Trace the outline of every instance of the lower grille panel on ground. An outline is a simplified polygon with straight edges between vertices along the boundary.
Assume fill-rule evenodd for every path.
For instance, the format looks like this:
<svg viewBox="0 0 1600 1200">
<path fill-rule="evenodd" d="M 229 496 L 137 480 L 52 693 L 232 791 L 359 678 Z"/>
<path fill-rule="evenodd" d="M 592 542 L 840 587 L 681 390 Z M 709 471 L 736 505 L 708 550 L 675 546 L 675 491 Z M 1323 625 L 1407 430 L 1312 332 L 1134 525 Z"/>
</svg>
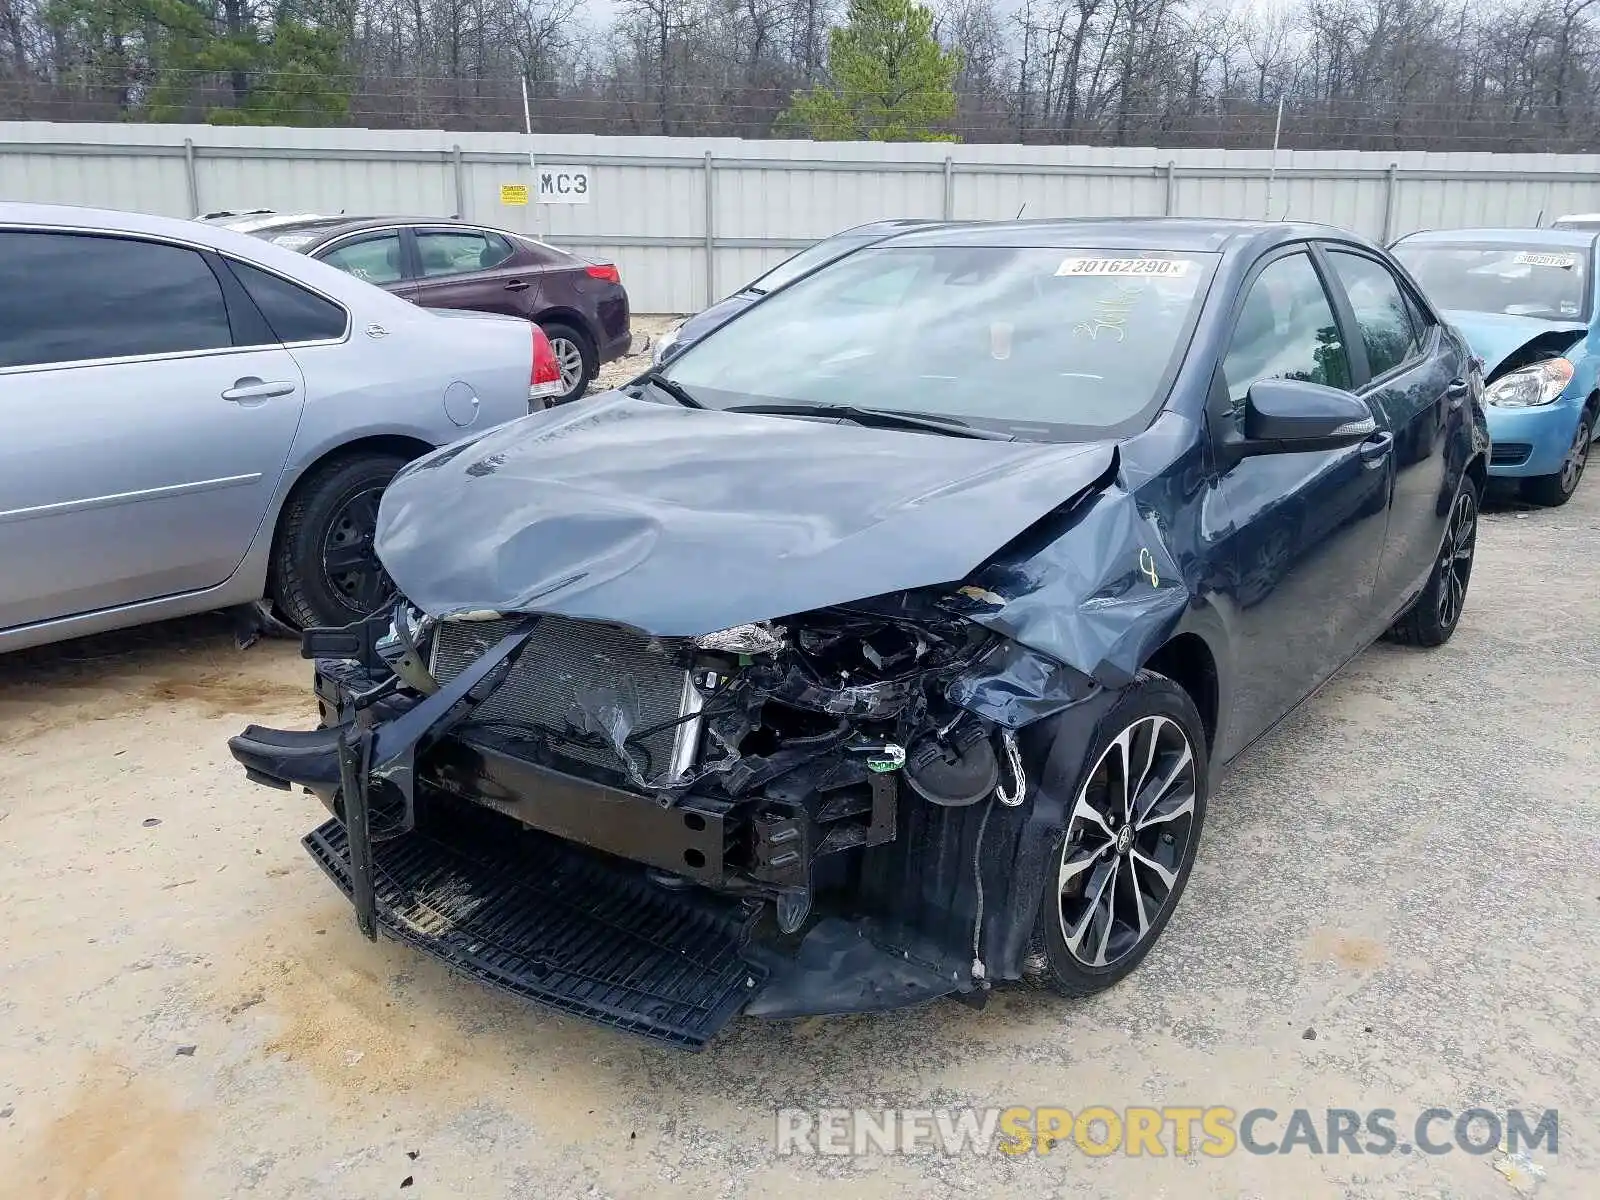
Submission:
<svg viewBox="0 0 1600 1200">
<path fill-rule="evenodd" d="M 469 831 L 453 820 L 448 845 L 417 831 L 373 846 L 380 928 L 476 979 L 554 1009 L 657 1040 L 699 1049 L 765 984 L 766 972 L 739 957 L 754 918 L 736 902 L 702 892 L 666 893 L 636 871 L 587 855 L 555 839 L 531 832 L 510 835 L 498 824 Z M 342 823 L 332 819 L 302 839 L 308 851 L 348 896 L 351 891 L 348 839 Z"/>
</svg>

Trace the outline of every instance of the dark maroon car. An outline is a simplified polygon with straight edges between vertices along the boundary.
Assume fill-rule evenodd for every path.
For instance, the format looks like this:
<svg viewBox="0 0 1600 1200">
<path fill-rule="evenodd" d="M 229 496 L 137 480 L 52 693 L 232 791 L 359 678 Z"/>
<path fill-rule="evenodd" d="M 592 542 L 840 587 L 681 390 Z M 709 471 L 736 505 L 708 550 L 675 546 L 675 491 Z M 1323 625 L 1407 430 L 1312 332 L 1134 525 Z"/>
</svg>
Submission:
<svg viewBox="0 0 1600 1200">
<path fill-rule="evenodd" d="M 547 335 L 561 367 L 563 390 L 558 402 L 582 396 L 599 365 L 627 354 L 631 341 L 629 301 L 615 265 L 591 262 L 520 234 L 462 222 L 405 218 L 303 217 L 240 221 L 236 228 L 316 258 L 425 307 L 467 309 L 516 315 L 538 323 Z"/>
</svg>

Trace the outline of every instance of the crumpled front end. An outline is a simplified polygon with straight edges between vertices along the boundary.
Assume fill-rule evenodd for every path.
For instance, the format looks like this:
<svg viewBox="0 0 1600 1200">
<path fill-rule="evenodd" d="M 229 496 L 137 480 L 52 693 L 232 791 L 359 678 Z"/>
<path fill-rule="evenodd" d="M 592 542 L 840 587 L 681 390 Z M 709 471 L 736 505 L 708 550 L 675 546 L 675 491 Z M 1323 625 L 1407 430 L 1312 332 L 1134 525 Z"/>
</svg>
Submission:
<svg viewBox="0 0 1600 1200">
<path fill-rule="evenodd" d="M 701 1046 L 736 1012 L 775 1017 L 890 1009 L 950 994 L 980 1003 L 996 981 L 1019 979 L 1053 852 L 1099 719 L 1188 610 L 1191 589 L 1157 525 L 1119 478 L 1116 451 L 1102 446 L 1018 459 L 1003 445 L 930 440 L 962 483 L 892 478 L 867 517 L 824 487 L 799 494 L 826 519 L 777 494 L 738 523 L 686 490 L 650 509 L 618 489 L 603 504 L 634 506 L 653 531 L 650 570 L 597 569 L 609 549 L 592 535 L 579 573 L 540 549 L 569 546 L 574 505 L 526 465 L 519 523 L 503 544 L 538 570 L 576 579 L 519 608 L 479 608 L 444 593 L 349 629 L 308 631 L 303 651 L 315 659 L 323 728 L 301 733 L 249 727 L 230 747 L 255 781 L 315 791 L 334 816 L 305 840 L 309 851 L 353 900 L 363 930 L 389 932 L 483 981 L 558 1009 L 679 1045 Z M 410 528 L 436 501 L 424 469 L 403 488 L 387 532 L 413 573 L 441 592 L 452 576 L 418 567 L 440 531 Z M 702 610 L 687 567 L 668 588 L 661 554 L 720 522 L 732 532 L 721 557 L 692 556 Z M 898 581 L 921 573 L 923 582 L 783 613 L 786 595 L 848 596 L 852 580 Z M 761 529 L 773 522 L 808 524 L 809 573 Z M 509 449 L 493 471 L 440 484 L 446 506 L 514 461 Z M 507 568 L 479 547 L 463 588 Z M 896 444 L 863 429 L 861 442 L 827 441 L 863 454 Z M 780 467 L 772 446 L 748 441 L 752 452 Z M 702 612 L 741 614 L 719 629 Z"/>
<path fill-rule="evenodd" d="M 306 839 L 315 858 L 351 896 L 368 931 L 382 928 L 485 980 L 562 1009 L 684 1045 L 700 1045 L 739 1008 L 763 1015 L 852 1012 L 899 1006 L 950 993 L 977 997 L 994 978 L 1016 978 L 1038 879 L 1015 877 L 1018 849 L 1043 767 L 1041 721 L 1093 703 L 1103 690 L 1090 678 L 989 631 L 962 613 L 973 598 L 955 589 L 908 592 L 690 638 L 658 638 L 623 626 L 545 614 L 433 622 L 403 604 L 391 618 L 350 631 L 308 633 L 307 650 L 354 653 L 316 666 L 323 728 L 302 735 L 249 727 L 230 748 L 258 783 L 306 786 L 321 796 L 336 818 Z"/>
</svg>

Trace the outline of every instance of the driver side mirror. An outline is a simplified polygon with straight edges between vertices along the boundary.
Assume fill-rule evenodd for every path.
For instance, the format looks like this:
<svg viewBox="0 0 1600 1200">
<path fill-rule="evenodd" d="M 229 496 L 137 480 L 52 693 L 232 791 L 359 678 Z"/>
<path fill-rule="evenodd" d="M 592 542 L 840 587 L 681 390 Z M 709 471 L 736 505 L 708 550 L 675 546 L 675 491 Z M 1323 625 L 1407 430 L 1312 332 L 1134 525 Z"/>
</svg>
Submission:
<svg viewBox="0 0 1600 1200">
<path fill-rule="evenodd" d="M 1343 391 L 1314 383 L 1283 379 L 1262 379 L 1251 386 L 1246 396 L 1243 441 L 1237 449 L 1246 455 L 1337 449 L 1361 442 L 1376 432 L 1377 424 L 1366 401 Z"/>
</svg>

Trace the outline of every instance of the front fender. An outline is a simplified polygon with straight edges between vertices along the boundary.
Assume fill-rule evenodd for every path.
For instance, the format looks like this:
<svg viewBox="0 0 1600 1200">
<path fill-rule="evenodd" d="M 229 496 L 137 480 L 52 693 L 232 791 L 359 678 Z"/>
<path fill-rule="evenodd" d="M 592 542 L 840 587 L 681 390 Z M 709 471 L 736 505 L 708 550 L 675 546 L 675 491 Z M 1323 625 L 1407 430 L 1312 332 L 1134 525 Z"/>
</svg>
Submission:
<svg viewBox="0 0 1600 1200">
<path fill-rule="evenodd" d="M 1192 604 L 1190 588 L 1154 513 L 1142 510 L 1135 495 L 1113 484 L 1067 512 L 1046 518 L 975 575 L 966 594 L 976 601 L 970 618 L 1011 639 L 1069 665 L 1108 688 L 1126 687 L 1149 656 L 1172 636 Z"/>
</svg>

